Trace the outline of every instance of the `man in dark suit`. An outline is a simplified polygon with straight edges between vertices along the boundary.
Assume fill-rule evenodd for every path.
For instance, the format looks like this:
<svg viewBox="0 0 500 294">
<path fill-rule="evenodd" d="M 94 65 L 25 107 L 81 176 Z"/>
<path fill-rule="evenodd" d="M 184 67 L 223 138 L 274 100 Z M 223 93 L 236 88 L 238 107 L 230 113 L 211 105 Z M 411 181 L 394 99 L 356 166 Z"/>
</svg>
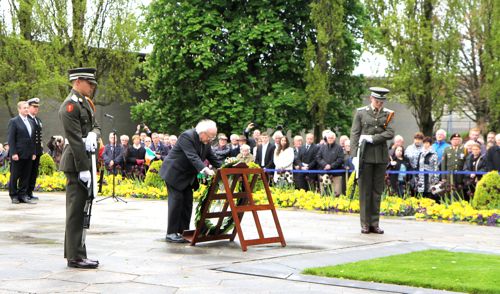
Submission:
<svg viewBox="0 0 500 294">
<path fill-rule="evenodd" d="M 121 163 L 121 159 L 123 156 L 123 149 L 121 144 L 117 144 L 116 142 L 117 138 L 117 135 L 113 132 L 109 134 L 109 144 L 105 144 L 105 148 L 102 156 L 106 167 L 108 170 L 116 172 L 116 168 L 115 170 L 114 168 L 116 165 Z"/>
<path fill-rule="evenodd" d="M 316 156 L 320 147 L 314 143 L 314 135 L 311 133 L 306 134 L 306 135 L 306 144 L 302 148 L 302 152 L 299 158 L 300 166 L 300 170 L 315 170 L 317 166 Z M 315 190 L 316 185 L 317 181 L 317 174 L 309 173 L 301 173 L 300 176 L 304 178 L 302 182 L 305 186 L 299 187 L 307 191 L 311 189 Z"/>
<path fill-rule="evenodd" d="M 151 137 L 152 141 L 151 150 L 156 153 L 156 158 L 159 160 L 164 160 L 168 154 L 169 151 L 160 139 L 160 137 L 158 133 L 152 133 Z"/>
<path fill-rule="evenodd" d="M 184 132 L 180 135 L 176 144 L 169 153 L 164 161 L 160 170 L 160 176 L 165 181 L 168 192 L 168 225 L 166 239 L 167 242 L 180 243 L 186 242 L 181 235 L 185 229 L 188 231 L 192 212 L 193 202 L 193 190 L 198 189 L 199 185 L 197 179 L 197 174 L 202 173 L 206 175 L 213 176 L 215 172 L 205 166 L 204 161 L 207 160 L 215 167 L 220 167 L 221 163 L 212 151 L 210 144 L 217 135 L 217 131 L 216 122 L 209 120 L 202 120 L 197 125 L 195 129 L 191 129 Z"/>
<path fill-rule="evenodd" d="M 273 169 L 274 167 L 273 157 L 274 155 L 274 151 L 276 147 L 275 145 L 269 142 L 269 136 L 267 132 L 263 132 L 260 137 L 262 141 L 261 145 L 257 147 L 257 149 L 255 157 L 255 162 L 261 166 L 263 168 Z"/>
<path fill-rule="evenodd" d="M 33 127 L 34 134 L 35 152 L 36 157 L 33 163 L 31 171 L 29 187 L 28 186 L 27 196 L 33 201 L 38 200 L 38 197 L 34 196 L 33 193 L 35 187 L 38 174 L 40 159 L 43 153 L 42 138 L 42 121 L 36 116 L 38 115 L 40 99 L 35 97 L 28 100 L 29 110 L 29 115 L 27 116 L 31 123 Z"/>
<path fill-rule="evenodd" d="M 9 152 L 11 160 L 10 172 L 11 172 L 9 184 L 9 194 L 13 204 L 17 204 L 21 202 L 28 203 L 33 203 L 28 195 L 28 191 L 31 177 L 31 170 L 33 162 L 36 159 L 34 137 L 34 127 L 28 118 L 29 108 L 27 101 L 22 101 L 17 104 L 19 115 L 10 120 L 8 126 L 8 142 L 10 147 Z"/>
</svg>

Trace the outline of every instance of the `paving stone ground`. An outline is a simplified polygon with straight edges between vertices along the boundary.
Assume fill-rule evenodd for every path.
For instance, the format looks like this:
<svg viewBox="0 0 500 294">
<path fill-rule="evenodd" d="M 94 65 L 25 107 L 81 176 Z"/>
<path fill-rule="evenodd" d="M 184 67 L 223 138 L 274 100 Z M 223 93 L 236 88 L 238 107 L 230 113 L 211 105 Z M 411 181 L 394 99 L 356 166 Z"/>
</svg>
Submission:
<svg viewBox="0 0 500 294">
<path fill-rule="evenodd" d="M 271 244 L 249 247 L 247 252 L 242 252 L 237 240 L 231 243 L 226 241 L 199 244 L 193 247 L 185 244 L 171 244 L 164 241 L 167 219 L 167 201 L 131 199 L 125 204 L 109 199 L 94 205 L 91 227 L 87 237 L 88 258 L 99 259 L 101 266 L 95 270 L 79 270 L 67 268 L 63 256 L 65 197 L 63 193 L 41 193 L 39 203 L 35 205 L 22 204 L 12 205 L 6 191 L 0 191 L 0 293 L 47 293 L 64 292 L 87 293 L 294 293 L 433 293 L 424 289 L 401 287 L 308 277 L 299 273 L 306 267 L 346 262 L 436 247 L 452 250 L 500 254 L 500 228 L 461 224 L 426 222 L 400 218 L 382 218 L 381 226 L 387 231 L 384 235 L 363 235 L 359 233 L 359 215 L 327 214 L 294 210 L 277 210 L 287 245 Z M 266 237 L 275 235 L 271 213 L 259 213 Z M 242 221 L 246 239 L 258 236 L 249 213 Z"/>
</svg>

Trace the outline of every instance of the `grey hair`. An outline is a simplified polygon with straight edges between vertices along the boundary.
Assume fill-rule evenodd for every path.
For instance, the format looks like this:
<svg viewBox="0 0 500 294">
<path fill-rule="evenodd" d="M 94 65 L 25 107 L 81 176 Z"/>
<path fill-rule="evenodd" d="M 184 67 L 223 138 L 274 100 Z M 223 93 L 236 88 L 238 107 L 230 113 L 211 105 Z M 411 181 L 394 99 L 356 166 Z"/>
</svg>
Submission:
<svg viewBox="0 0 500 294">
<path fill-rule="evenodd" d="M 242 144 L 240 147 L 240 150 L 246 150 L 250 151 L 250 146 L 246 144 Z"/>
<path fill-rule="evenodd" d="M 195 127 L 197 133 L 200 134 L 204 132 L 207 132 L 212 129 L 217 129 L 216 123 L 214 121 L 207 119 L 206 120 L 202 120 L 196 125 L 196 129 Z"/>
<path fill-rule="evenodd" d="M 278 130 L 279 131 L 277 131 L 273 134 L 272 138 L 275 139 L 278 137 L 284 137 L 283 133 L 282 132 Z"/>
<path fill-rule="evenodd" d="M 120 138 L 120 140 L 127 140 L 128 141 L 129 140 L 129 136 L 127 135 L 121 135 Z"/>
</svg>

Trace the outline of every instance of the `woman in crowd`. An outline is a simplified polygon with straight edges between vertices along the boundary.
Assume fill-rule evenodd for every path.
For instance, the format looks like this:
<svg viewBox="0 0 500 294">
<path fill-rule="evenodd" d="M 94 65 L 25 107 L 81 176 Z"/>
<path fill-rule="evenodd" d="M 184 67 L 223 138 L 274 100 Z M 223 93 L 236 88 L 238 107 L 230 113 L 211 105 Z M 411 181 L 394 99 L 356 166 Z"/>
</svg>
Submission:
<svg viewBox="0 0 500 294">
<path fill-rule="evenodd" d="M 251 149 L 249 145 L 245 144 L 244 144 L 240 146 L 240 153 L 236 156 L 236 160 L 237 159 L 241 162 L 247 163 L 255 161 L 254 160 L 254 156 L 251 154 L 250 149 Z"/>
<path fill-rule="evenodd" d="M 471 144 L 471 154 L 468 155 L 465 162 L 464 169 L 465 171 L 478 172 L 482 172 L 486 171 L 486 161 L 484 157 L 481 153 L 481 146 L 475 142 Z M 468 200 L 474 195 L 475 189 L 477 182 L 481 179 L 482 175 L 476 174 L 474 173 L 469 175 L 465 175 L 464 183 L 465 185 L 465 199 Z"/>
<path fill-rule="evenodd" d="M 438 158 L 437 153 L 433 150 L 432 145 L 432 138 L 426 136 L 423 140 L 423 149 L 418 159 L 417 170 L 423 172 L 431 172 L 438 171 Z M 435 198 L 431 192 L 431 187 L 439 182 L 439 175 L 430 173 L 423 173 L 417 175 L 417 193 L 421 193 L 425 197 Z"/>
<path fill-rule="evenodd" d="M 293 170 L 293 165 L 294 155 L 293 148 L 291 148 L 289 142 L 288 137 L 284 136 L 280 139 L 280 144 L 276 148 L 274 154 L 274 159 L 275 169 L 281 172 L 275 172 L 274 177 L 274 182 L 278 184 L 293 184 L 293 177 L 291 172 L 285 172 L 288 170 Z"/>
<path fill-rule="evenodd" d="M 413 144 L 408 146 L 405 151 L 405 156 L 410 166 L 411 170 L 417 170 L 418 162 L 419 157 L 422 152 L 423 148 L 423 142 L 424 136 L 422 132 L 417 132 L 414 136 Z M 410 184 L 410 188 L 413 195 L 417 193 L 417 187 L 416 189 L 417 179 L 417 174 L 409 177 Z"/>
<path fill-rule="evenodd" d="M 47 142 L 47 146 L 49 150 L 49 154 L 53 159 L 57 166 L 59 166 L 59 163 L 62 156 L 62 154 L 64 147 L 65 142 L 63 137 L 58 135 L 56 135 L 51 137 L 49 141 Z"/>
<path fill-rule="evenodd" d="M 132 138 L 133 144 L 128 149 L 125 161 L 126 161 L 126 170 L 128 174 L 136 175 L 139 176 L 144 173 L 144 166 L 146 149 L 141 145 L 141 140 L 139 135 L 134 135 Z"/>
<path fill-rule="evenodd" d="M 394 193 L 397 193 L 400 197 L 403 196 L 406 190 L 406 186 L 407 178 L 406 171 L 410 170 L 411 168 L 407 158 L 405 158 L 404 146 L 397 146 L 394 150 L 394 155 L 392 156 L 388 166 L 388 170 L 395 171 L 399 171 L 399 174 L 390 174 L 389 176 L 391 187 Z"/>
</svg>

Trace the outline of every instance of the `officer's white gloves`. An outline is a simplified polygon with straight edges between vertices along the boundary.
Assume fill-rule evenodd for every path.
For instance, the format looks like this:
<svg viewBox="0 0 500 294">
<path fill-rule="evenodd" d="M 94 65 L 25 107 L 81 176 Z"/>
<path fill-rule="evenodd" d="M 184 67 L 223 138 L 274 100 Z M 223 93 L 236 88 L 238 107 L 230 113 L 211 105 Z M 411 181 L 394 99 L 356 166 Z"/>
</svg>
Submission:
<svg viewBox="0 0 500 294">
<path fill-rule="evenodd" d="M 85 141 L 85 147 L 86 151 L 91 152 L 95 152 L 97 148 L 97 134 L 93 132 L 89 132 Z"/>
<path fill-rule="evenodd" d="M 214 176 L 215 174 L 215 172 L 207 167 L 206 167 L 200 172 L 208 176 Z"/>
<path fill-rule="evenodd" d="M 91 184 L 91 174 L 89 170 L 85 170 L 87 171 L 83 171 L 79 172 L 79 178 L 82 182 L 86 183 L 88 188 L 90 188 Z"/>
<path fill-rule="evenodd" d="M 355 169 L 355 171 L 359 170 L 359 158 L 357 157 L 353 157 L 352 159 L 352 163 Z"/>
<path fill-rule="evenodd" d="M 368 143 L 373 143 L 373 139 L 372 135 L 361 135 L 359 139 L 359 144 L 360 144 L 364 141 L 366 141 Z"/>
</svg>

